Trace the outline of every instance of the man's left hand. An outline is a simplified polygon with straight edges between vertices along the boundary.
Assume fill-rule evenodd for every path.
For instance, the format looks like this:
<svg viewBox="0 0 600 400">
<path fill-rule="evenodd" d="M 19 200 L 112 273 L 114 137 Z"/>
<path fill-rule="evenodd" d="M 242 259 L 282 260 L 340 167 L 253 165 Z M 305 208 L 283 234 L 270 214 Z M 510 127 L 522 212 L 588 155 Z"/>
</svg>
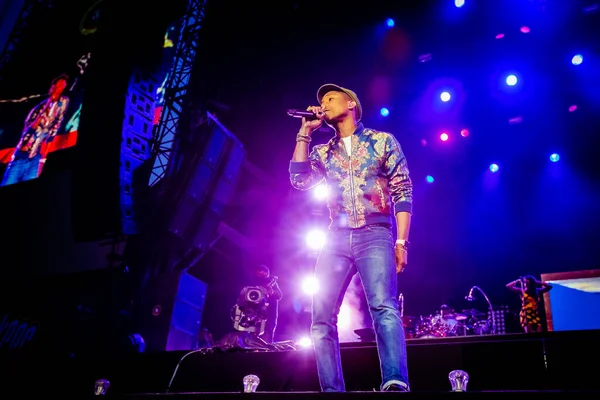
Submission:
<svg viewBox="0 0 600 400">
<path fill-rule="evenodd" d="M 396 272 L 399 273 L 403 272 L 407 264 L 407 251 L 405 247 L 400 244 L 396 244 L 395 247 Z"/>
</svg>

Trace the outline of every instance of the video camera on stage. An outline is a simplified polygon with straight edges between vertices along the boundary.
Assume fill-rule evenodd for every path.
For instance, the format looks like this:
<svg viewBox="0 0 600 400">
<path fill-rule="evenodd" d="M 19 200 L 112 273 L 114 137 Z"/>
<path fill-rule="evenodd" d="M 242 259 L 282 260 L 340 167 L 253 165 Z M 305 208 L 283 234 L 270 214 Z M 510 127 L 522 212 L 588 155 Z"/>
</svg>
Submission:
<svg viewBox="0 0 600 400">
<path fill-rule="evenodd" d="M 269 293 L 267 288 L 260 286 L 245 286 L 240 293 L 237 302 L 233 308 L 231 313 L 234 324 L 234 330 L 250 332 L 260 335 L 264 333 L 266 321 L 266 314 L 268 305 Z"/>
</svg>

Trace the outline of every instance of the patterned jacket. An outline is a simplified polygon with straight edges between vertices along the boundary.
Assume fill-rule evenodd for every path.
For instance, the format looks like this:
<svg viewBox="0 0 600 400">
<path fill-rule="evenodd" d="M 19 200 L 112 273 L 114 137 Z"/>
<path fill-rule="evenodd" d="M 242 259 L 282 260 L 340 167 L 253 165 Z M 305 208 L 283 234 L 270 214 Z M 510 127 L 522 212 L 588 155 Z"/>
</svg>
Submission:
<svg viewBox="0 0 600 400">
<path fill-rule="evenodd" d="M 299 190 L 309 190 L 324 180 L 329 190 L 327 202 L 330 214 L 332 228 L 359 228 L 369 224 L 381 223 L 393 225 L 395 214 L 399 212 L 412 212 L 413 188 L 404 154 L 398 141 L 392 134 L 373 130 L 359 124 L 352 137 L 352 151 L 349 157 L 342 141 L 338 134 L 326 144 L 314 146 L 309 156 L 309 161 L 299 162 L 290 162 L 289 172 L 292 186 Z"/>
<path fill-rule="evenodd" d="M 69 105 L 69 98 L 65 96 L 61 96 L 58 100 L 54 101 L 46 100 L 34 107 L 29 113 L 24 124 L 24 129 L 20 140 L 13 155 L 13 158 L 26 154 L 29 159 L 41 153 L 44 143 L 50 142 L 56 135 L 62 124 Z M 44 153 L 41 157 L 45 158 Z"/>
</svg>

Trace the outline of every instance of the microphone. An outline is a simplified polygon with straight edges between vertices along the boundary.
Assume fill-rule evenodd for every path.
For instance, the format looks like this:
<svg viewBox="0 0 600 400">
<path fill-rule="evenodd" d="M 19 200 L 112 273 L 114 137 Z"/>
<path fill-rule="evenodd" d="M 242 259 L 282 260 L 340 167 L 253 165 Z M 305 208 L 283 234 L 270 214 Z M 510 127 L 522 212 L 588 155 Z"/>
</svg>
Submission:
<svg viewBox="0 0 600 400">
<path fill-rule="evenodd" d="M 295 118 L 305 118 L 308 120 L 316 120 L 317 116 L 311 111 L 306 111 L 294 109 L 289 109 L 287 112 L 288 115 Z M 321 111 L 319 115 L 323 115 L 323 111 L 322 113 Z"/>
</svg>

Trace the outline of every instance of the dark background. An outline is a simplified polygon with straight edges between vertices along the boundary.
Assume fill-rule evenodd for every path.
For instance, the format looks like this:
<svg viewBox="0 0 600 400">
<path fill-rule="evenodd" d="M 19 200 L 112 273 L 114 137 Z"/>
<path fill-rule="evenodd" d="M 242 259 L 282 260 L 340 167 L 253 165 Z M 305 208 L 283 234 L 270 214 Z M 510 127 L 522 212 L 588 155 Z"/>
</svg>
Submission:
<svg viewBox="0 0 600 400">
<path fill-rule="evenodd" d="M 372 2 L 352 6 L 344 2 L 284 1 L 273 3 L 220 1 L 208 3 L 190 94 L 190 108 L 208 108 L 244 143 L 248 159 L 269 178 L 265 184 L 247 175 L 233 201 L 238 229 L 261 245 L 254 252 L 227 258 L 215 250 L 203 258 L 189 271 L 209 285 L 202 325 L 219 337 L 232 328 L 228 312 L 257 262 L 267 264 L 280 279 L 283 295 L 278 339 L 296 338 L 296 328 L 306 331 L 305 314 L 296 309 L 305 300 L 297 285 L 313 268 L 314 259 L 304 249 L 304 231 L 311 226 L 326 226 L 327 218 L 308 194 L 291 190 L 287 171 L 299 122 L 285 115 L 287 108 L 302 108 L 315 103 L 315 92 L 321 84 L 333 82 L 356 90 L 365 111 L 363 121 L 367 126 L 394 133 L 404 148 L 416 189 L 409 266 L 398 284 L 406 299 L 405 314 L 418 316 L 434 313 L 444 302 L 457 309 L 487 306 L 463 301 L 472 284 L 482 287 L 494 303 L 518 306 L 518 298 L 505 289 L 506 283 L 522 275 L 597 269 L 599 170 L 596 161 L 600 109 L 599 80 L 598 14 L 581 13 L 586 1 L 470 1 L 460 10 L 449 1 Z M 74 231 L 89 221 L 106 221 L 105 231 L 118 232 L 118 157 L 123 96 L 131 65 L 156 62 L 152 45 L 137 45 L 149 26 L 156 26 L 148 43 L 159 43 L 169 18 L 158 18 L 156 8 L 150 18 L 135 17 L 135 7 L 96 44 L 100 56 L 93 73 L 98 78 L 87 93 L 84 107 L 92 110 L 82 122 L 88 133 L 75 150 L 56 157 L 40 180 L 1 190 L 0 205 L 5 212 L 5 237 L 1 244 L 6 274 L 24 281 L 45 276 L 57 277 L 114 267 L 106 257 L 116 250 L 101 240 L 78 242 Z M 519 85 L 508 90 L 502 81 L 511 70 L 519 76 Z M 439 92 L 448 86 L 454 95 L 449 105 L 439 104 Z M 569 62 L 575 53 L 584 53 L 584 63 L 576 67 Z M 315 142 L 326 142 L 333 133 L 326 131 L 315 134 Z M 13 66 L 11 81 L 28 80 Z M 558 163 L 549 163 L 548 156 L 555 151 L 562 157 Z M 436 139 L 443 130 L 451 135 L 447 144 Z M 487 167 L 495 161 L 501 170 L 492 176 Z M 431 61 L 419 63 L 418 56 L 431 53 Z M 379 116 L 380 107 L 390 108 L 390 117 Z M 521 115 L 523 123 L 511 125 L 507 120 Z M 396 20 L 393 30 L 385 26 L 386 17 Z M 462 128 L 470 129 L 468 139 L 457 135 Z M 522 24 L 532 28 L 529 34 L 518 32 Z M 566 111 L 571 104 L 579 105 L 575 113 Z M 425 182 L 427 174 L 436 178 L 432 185 Z M 133 261 L 129 269 L 145 269 Z M 506 34 L 502 40 L 493 39 L 499 32 Z"/>
</svg>

